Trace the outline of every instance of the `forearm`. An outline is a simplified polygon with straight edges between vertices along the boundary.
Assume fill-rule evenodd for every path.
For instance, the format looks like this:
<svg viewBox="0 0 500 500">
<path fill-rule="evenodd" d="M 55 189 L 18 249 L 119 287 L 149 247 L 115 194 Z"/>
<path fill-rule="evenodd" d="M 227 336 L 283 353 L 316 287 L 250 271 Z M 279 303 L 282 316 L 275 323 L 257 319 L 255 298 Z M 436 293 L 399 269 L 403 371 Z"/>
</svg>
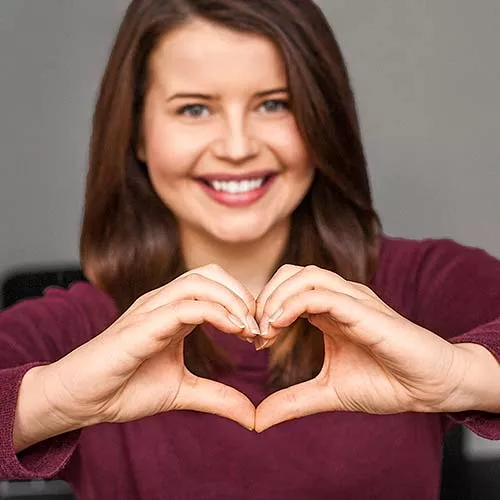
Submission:
<svg viewBox="0 0 500 500">
<path fill-rule="evenodd" d="M 463 407 L 450 411 L 465 411 L 470 410 L 483 411 L 496 414 L 500 414 L 500 364 L 489 350 L 479 344 L 469 343 L 454 344 L 468 361 L 468 368 L 458 390 L 459 395 L 456 401 L 460 401 L 459 406 Z"/>
<path fill-rule="evenodd" d="M 71 423 L 55 413 L 46 396 L 43 389 L 43 372 L 46 366 L 38 366 L 27 371 L 21 382 L 18 397 L 13 432 L 13 442 L 14 448 L 17 453 L 37 443 L 61 434 L 84 427 L 84 424 Z"/>
</svg>

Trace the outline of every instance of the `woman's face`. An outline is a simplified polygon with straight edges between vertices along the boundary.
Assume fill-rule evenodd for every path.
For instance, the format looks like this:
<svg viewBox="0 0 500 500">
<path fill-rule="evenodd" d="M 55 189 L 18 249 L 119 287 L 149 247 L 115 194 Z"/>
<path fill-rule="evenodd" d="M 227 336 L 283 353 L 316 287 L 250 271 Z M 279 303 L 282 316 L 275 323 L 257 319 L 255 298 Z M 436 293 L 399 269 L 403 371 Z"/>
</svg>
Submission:
<svg viewBox="0 0 500 500">
<path fill-rule="evenodd" d="M 149 88 L 145 100 L 138 157 L 147 164 L 151 181 L 158 195 L 175 215 L 182 229 L 199 232 L 223 242 L 238 243 L 257 240 L 288 219 L 311 185 L 314 174 L 293 115 L 289 108 L 289 96 L 286 72 L 279 51 L 268 39 L 257 35 L 239 33 L 202 21 L 197 20 L 166 35 L 150 58 Z"/>
</svg>

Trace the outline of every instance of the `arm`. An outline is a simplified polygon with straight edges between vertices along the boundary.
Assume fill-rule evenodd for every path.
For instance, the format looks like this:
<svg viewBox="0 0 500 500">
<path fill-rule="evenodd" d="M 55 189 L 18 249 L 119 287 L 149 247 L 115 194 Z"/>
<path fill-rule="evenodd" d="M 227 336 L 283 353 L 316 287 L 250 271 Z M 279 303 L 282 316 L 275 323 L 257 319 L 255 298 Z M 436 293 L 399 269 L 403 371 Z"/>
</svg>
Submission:
<svg viewBox="0 0 500 500">
<path fill-rule="evenodd" d="M 68 291 L 60 289 L 50 289 L 43 298 L 26 300 L 0 313 L 0 424 L 0 479 L 28 479 L 53 477 L 70 458 L 78 442 L 79 432 L 72 425 L 57 417 L 49 403 L 44 397 L 43 385 L 45 368 L 103 330 L 111 320 L 113 309 L 111 299 L 87 284 L 77 284 Z"/>
<path fill-rule="evenodd" d="M 465 407 L 471 410 L 476 410 L 491 413 L 500 414 L 500 364 L 488 349 L 480 345 L 472 343 L 457 343 L 456 347 L 461 350 L 470 361 L 469 368 L 466 378 L 461 386 L 461 390 L 464 400 L 470 402 Z"/>
<path fill-rule="evenodd" d="M 45 375 L 48 366 L 34 366 L 27 371 L 21 381 L 16 406 L 12 437 L 13 447 L 16 454 L 38 443 L 59 435 L 83 428 L 94 423 L 75 422 L 72 423 L 64 419 L 64 416 L 58 414 L 47 398 L 44 388 L 46 382 Z"/>
<path fill-rule="evenodd" d="M 500 383 L 500 367 L 498 363 L 500 359 L 500 261 L 482 250 L 461 245 L 450 240 L 430 240 L 423 243 L 413 279 L 414 290 L 413 311 L 414 321 L 456 345 L 470 362 L 470 368 L 462 384 L 462 393 L 469 409 L 477 411 L 466 411 L 446 414 L 454 422 L 462 423 L 481 436 L 492 439 L 500 439 Z"/>
</svg>

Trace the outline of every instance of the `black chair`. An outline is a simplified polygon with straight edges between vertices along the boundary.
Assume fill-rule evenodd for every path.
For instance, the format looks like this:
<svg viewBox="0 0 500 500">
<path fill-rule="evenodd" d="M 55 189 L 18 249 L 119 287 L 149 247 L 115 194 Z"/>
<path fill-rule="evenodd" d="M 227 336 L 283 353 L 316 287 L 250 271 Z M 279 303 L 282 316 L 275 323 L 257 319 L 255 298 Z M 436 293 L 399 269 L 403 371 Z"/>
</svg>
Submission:
<svg viewBox="0 0 500 500">
<path fill-rule="evenodd" d="M 27 269 L 11 272 L 5 279 L 3 283 L 1 295 L 2 307 L 6 308 L 18 301 L 25 298 L 41 296 L 44 289 L 50 286 L 60 286 L 66 288 L 72 283 L 76 281 L 87 281 L 79 267 L 75 266 L 73 267 L 67 267 L 40 269 Z"/>
<path fill-rule="evenodd" d="M 471 500 L 468 464 L 464 452 L 464 428 L 460 425 L 455 425 L 446 435 L 444 440 L 442 462 L 442 475 L 440 500 Z"/>
</svg>

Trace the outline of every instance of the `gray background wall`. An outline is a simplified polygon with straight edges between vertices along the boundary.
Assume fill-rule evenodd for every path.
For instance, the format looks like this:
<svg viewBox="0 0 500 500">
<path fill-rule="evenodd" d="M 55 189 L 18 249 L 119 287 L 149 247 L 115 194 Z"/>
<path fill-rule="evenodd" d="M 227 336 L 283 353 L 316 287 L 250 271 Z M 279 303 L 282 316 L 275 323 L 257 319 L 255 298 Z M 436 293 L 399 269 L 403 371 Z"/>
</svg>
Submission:
<svg viewBox="0 0 500 500">
<path fill-rule="evenodd" d="M 500 102 L 498 92 L 500 88 L 500 2 L 496 0 L 442 0 L 438 2 L 405 0 L 382 0 L 375 2 L 344 0 L 320 0 L 345 52 L 356 92 L 376 203 L 388 234 L 417 238 L 446 236 L 484 248 L 500 258 Z M 0 279 L 14 268 L 28 264 L 46 264 L 77 261 L 80 224 L 90 119 L 99 78 L 126 0 L 0 0 Z M 500 455 L 500 444 L 468 436 L 467 451 L 472 456 Z"/>
</svg>

